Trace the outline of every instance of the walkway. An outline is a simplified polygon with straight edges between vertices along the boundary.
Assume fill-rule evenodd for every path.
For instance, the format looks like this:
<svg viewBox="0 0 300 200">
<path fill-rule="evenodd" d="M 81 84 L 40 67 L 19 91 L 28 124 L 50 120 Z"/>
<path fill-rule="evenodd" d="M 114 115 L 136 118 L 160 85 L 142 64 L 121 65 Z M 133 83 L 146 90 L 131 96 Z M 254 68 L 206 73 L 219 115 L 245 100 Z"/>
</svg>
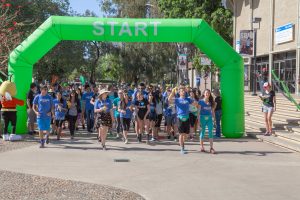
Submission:
<svg viewBox="0 0 300 200">
<path fill-rule="evenodd" d="M 223 139 L 216 141 L 215 148 L 219 154 L 199 153 L 199 145 L 195 142 L 186 145 L 189 151 L 188 155 L 180 155 L 177 143 L 168 141 L 154 143 L 150 145 L 138 144 L 133 140 L 127 146 L 120 141 L 110 140 L 107 145 L 108 151 L 102 151 L 94 135 L 92 138 L 86 137 L 79 137 L 73 142 L 66 138 L 59 142 L 54 141 L 44 149 L 39 149 L 37 144 L 26 148 L 0 153 L 0 170 L 4 170 L 49 177 L 112 186 L 132 191 L 147 199 L 158 200 L 176 199 L 181 200 L 209 199 L 220 200 L 228 199 L 233 200 L 245 200 L 262 199 L 279 200 L 283 199 L 298 200 L 300 196 L 298 188 L 300 177 L 300 154 L 296 153 L 254 140 L 246 138 L 233 140 Z M 124 159 L 130 159 L 130 162 L 114 162 L 114 159 Z"/>
</svg>

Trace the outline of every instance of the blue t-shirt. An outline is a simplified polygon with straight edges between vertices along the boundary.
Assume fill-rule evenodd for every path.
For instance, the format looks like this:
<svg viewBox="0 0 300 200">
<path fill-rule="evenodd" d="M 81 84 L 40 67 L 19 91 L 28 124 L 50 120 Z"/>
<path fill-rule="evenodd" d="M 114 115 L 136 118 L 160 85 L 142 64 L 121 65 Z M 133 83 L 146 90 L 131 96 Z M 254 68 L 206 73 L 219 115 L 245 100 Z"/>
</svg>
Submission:
<svg viewBox="0 0 300 200">
<path fill-rule="evenodd" d="M 132 117 L 132 110 L 131 112 L 130 107 L 132 103 L 133 102 L 129 101 L 128 102 L 126 106 L 126 113 L 122 113 L 121 111 L 120 116 L 120 118 L 124 118 L 129 119 Z M 120 106 L 120 100 L 118 103 L 118 106 Z"/>
<path fill-rule="evenodd" d="M 193 103 L 193 102 L 194 101 L 189 98 L 175 98 L 175 103 L 177 111 L 177 115 L 178 117 L 181 116 L 189 116 L 189 105 Z"/>
<path fill-rule="evenodd" d="M 164 105 L 164 114 L 165 116 L 169 116 L 176 115 L 176 108 L 174 104 L 170 104 L 166 98 Z"/>
<path fill-rule="evenodd" d="M 120 116 L 120 114 L 117 108 L 119 104 L 120 100 L 120 98 L 118 97 L 114 99 L 113 104 L 116 108 L 115 110 L 114 108 L 114 117 L 116 117 L 116 118 Z"/>
<path fill-rule="evenodd" d="M 210 103 L 206 104 L 205 100 L 199 100 L 198 104 L 201 106 L 200 113 L 200 115 L 212 115 L 212 108 Z"/>
<path fill-rule="evenodd" d="M 41 115 L 36 117 L 42 119 L 51 119 L 51 114 L 50 116 L 46 115 L 50 112 L 51 112 L 53 105 L 53 98 L 49 95 L 48 94 L 44 96 L 40 95 L 37 95 L 34 99 L 33 104 L 38 106 L 38 111 L 40 114 Z"/>
<path fill-rule="evenodd" d="M 65 118 L 66 111 L 60 111 L 59 109 L 59 105 L 64 109 L 68 108 L 67 107 L 66 101 L 64 99 L 62 104 L 58 99 L 54 99 L 53 101 L 55 113 L 55 119 L 58 120 L 64 120 Z"/>
<path fill-rule="evenodd" d="M 151 114 L 156 113 L 156 104 L 154 102 L 150 102 L 152 103 L 149 103 L 150 109 L 150 113 L 153 113 Z"/>
<path fill-rule="evenodd" d="M 138 90 L 137 90 L 133 93 L 132 98 L 135 102 L 137 99 L 137 93 L 140 91 Z M 144 99 L 148 99 L 148 92 L 144 90 L 142 90 L 142 93 L 144 97 Z"/>
<path fill-rule="evenodd" d="M 92 92 L 85 92 L 82 96 L 82 101 L 86 102 L 85 103 L 85 109 L 86 111 L 91 110 L 95 109 L 94 108 L 94 107 L 90 102 L 94 95 L 94 93 Z"/>
<path fill-rule="evenodd" d="M 132 97 L 133 93 L 134 95 L 134 90 L 130 89 L 128 91 L 128 97 Z"/>
<path fill-rule="evenodd" d="M 94 108 L 95 109 L 99 109 L 104 107 L 105 106 L 107 107 L 106 112 L 107 113 L 109 113 L 112 108 L 112 102 L 107 98 L 106 100 L 102 100 L 102 101 L 98 99 L 95 103 Z"/>
</svg>

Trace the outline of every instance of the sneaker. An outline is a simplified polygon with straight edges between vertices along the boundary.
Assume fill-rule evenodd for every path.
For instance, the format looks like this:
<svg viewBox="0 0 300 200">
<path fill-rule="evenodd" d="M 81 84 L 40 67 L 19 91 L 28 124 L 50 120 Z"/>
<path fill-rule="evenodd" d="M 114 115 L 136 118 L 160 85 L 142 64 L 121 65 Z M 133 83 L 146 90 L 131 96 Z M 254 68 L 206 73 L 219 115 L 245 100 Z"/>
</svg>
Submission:
<svg viewBox="0 0 300 200">
<path fill-rule="evenodd" d="M 170 140 L 171 139 L 171 135 L 168 135 L 167 138 L 168 139 Z"/>
<path fill-rule="evenodd" d="M 123 143 L 128 144 L 128 139 L 125 139 L 125 142 Z"/>
<path fill-rule="evenodd" d="M 188 153 L 183 149 L 181 149 L 180 153 L 183 155 Z"/>
<path fill-rule="evenodd" d="M 156 139 L 152 137 L 150 141 L 154 142 L 155 140 L 156 142 Z"/>
<path fill-rule="evenodd" d="M 102 144 L 102 148 L 105 152 L 107 150 L 106 147 L 107 146 Z"/>
<path fill-rule="evenodd" d="M 41 141 L 40 139 L 40 148 L 44 148 L 45 147 L 44 144 L 45 142 L 43 138 Z"/>
<path fill-rule="evenodd" d="M 264 135 L 265 136 L 270 136 L 271 135 L 267 130 Z"/>
</svg>

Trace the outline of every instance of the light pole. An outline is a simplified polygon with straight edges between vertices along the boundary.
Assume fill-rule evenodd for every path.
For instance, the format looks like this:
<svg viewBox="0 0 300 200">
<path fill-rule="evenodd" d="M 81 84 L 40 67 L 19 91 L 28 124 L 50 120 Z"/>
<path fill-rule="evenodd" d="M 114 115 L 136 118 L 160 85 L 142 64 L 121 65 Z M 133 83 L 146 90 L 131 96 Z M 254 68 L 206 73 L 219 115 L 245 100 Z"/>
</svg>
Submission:
<svg viewBox="0 0 300 200">
<path fill-rule="evenodd" d="M 184 52 L 186 56 L 186 81 L 187 83 L 185 84 L 190 84 L 189 78 L 189 74 L 188 71 L 189 73 L 188 59 L 188 48 L 186 47 L 184 47 Z"/>
<path fill-rule="evenodd" d="M 254 66 L 253 71 L 253 91 L 252 96 L 257 96 L 256 90 L 257 88 L 257 81 L 256 77 L 257 73 L 256 57 L 257 49 L 257 29 L 259 29 L 260 25 L 261 18 L 255 17 L 257 18 L 253 18 L 252 24 L 253 38 L 254 47 L 253 52 L 253 68 Z M 254 23 L 255 24 L 258 24 L 258 27 L 253 28 Z"/>
</svg>

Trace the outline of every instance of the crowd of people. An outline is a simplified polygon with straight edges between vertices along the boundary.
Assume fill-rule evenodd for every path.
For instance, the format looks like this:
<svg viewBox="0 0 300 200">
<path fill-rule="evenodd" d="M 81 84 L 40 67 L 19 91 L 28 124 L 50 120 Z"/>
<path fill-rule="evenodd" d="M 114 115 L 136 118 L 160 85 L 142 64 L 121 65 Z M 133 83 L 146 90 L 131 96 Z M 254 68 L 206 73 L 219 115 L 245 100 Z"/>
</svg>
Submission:
<svg viewBox="0 0 300 200">
<path fill-rule="evenodd" d="M 215 153 L 213 145 L 213 138 L 221 138 L 221 99 L 219 90 L 214 90 L 214 96 L 207 88 L 202 95 L 200 90 L 182 84 L 173 88 L 169 87 L 163 88 L 159 86 L 147 85 L 141 83 L 136 86 L 124 84 L 120 86 L 87 84 L 83 85 L 75 84 L 61 86 L 57 84 L 49 85 L 38 85 L 32 83 L 27 96 L 28 116 L 27 127 L 32 136 L 35 132 L 35 123 L 37 123 L 40 140 L 40 147 L 42 148 L 49 143 L 49 135 L 53 134 L 57 135 L 57 140 L 61 139 L 62 130 L 68 127 L 70 132 L 70 139 L 74 139 L 75 133 L 79 128 L 86 129 L 88 133 L 98 132 L 98 139 L 102 146 L 103 150 L 106 150 L 106 144 L 107 134 L 113 130 L 118 138 L 122 138 L 125 144 L 129 144 L 128 133 L 131 127 L 135 130 L 137 142 L 141 143 L 144 139 L 147 143 L 159 140 L 159 133 L 161 129 L 162 120 L 164 122 L 164 130 L 167 134 L 167 138 L 171 140 L 179 140 L 181 154 L 186 154 L 185 140 L 192 140 L 199 135 L 200 143 L 200 150 L 205 153 L 204 142 L 205 131 L 207 126 L 210 145 L 209 152 Z M 215 124 L 216 130 L 213 135 L 213 128 Z M 197 132 L 200 127 L 201 131 Z"/>
</svg>

